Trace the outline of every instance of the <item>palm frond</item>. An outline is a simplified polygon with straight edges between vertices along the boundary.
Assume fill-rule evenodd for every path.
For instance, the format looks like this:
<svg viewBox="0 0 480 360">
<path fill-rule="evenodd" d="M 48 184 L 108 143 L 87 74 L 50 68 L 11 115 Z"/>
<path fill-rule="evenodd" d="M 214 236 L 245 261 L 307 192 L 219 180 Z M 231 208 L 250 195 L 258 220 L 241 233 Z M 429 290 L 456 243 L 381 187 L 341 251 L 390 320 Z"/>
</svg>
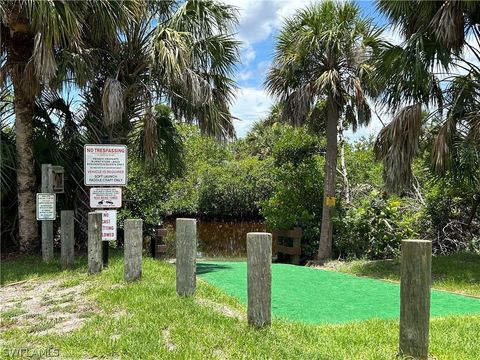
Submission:
<svg viewBox="0 0 480 360">
<path fill-rule="evenodd" d="M 445 172 L 451 168 L 452 154 L 454 138 L 456 134 L 456 122 L 454 117 L 450 117 L 441 127 L 434 139 L 432 150 L 432 166 L 435 171 L 440 174 Z"/>
<path fill-rule="evenodd" d="M 183 158 L 183 143 L 181 138 L 175 127 L 171 110 L 166 105 L 157 105 L 153 111 L 147 112 L 145 116 L 136 124 L 131 138 L 131 144 L 134 151 L 140 161 L 147 164 L 165 166 L 169 174 L 178 174 L 182 172 L 184 167 Z"/>
<path fill-rule="evenodd" d="M 123 88 L 121 83 L 116 79 L 111 78 L 107 78 L 104 86 L 102 98 L 103 111 L 104 117 L 104 122 L 107 127 L 110 127 L 117 123 L 121 121 L 122 116 L 124 109 L 124 103 Z"/>
<path fill-rule="evenodd" d="M 389 191 L 399 191 L 410 185 L 412 174 L 411 165 L 418 151 L 419 145 L 419 140 L 422 128 L 422 113 L 420 104 L 415 104 L 401 109 L 394 117 L 390 123 L 381 130 L 375 143 L 374 150 L 377 159 L 383 160 L 384 166 L 384 171 L 383 175 L 386 186 Z"/>
</svg>

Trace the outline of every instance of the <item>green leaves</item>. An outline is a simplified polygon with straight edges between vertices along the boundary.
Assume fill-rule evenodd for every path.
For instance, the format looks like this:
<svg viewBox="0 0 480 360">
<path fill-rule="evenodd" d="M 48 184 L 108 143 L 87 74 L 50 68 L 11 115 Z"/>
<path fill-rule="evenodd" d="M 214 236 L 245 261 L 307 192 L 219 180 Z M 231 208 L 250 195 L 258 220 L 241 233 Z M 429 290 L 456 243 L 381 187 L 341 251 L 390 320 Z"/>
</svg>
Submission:
<svg viewBox="0 0 480 360">
<path fill-rule="evenodd" d="M 337 219 L 338 234 L 336 238 L 335 245 L 342 257 L 351 258 L 386 259 L 398 256 L 401 240 L 410 238 L 415 235 L 413 228 L 413 223 L 414 217 L 409 213 L 408 202 L 403 202 L 398 199 L 394 199 L 386 200 L 379 197 L 379 193 L 374 191 L 356 207 L 349 208 L 344 215 Z"/>
<path fill-rule="evenodd" d="M 285 21 L 282 30 L 278 36 L 273 65 L 269 72 L 265 83 L 267 90 L 283 104 L 283 119 L 298 125 L 303 124 L 312 109 L 319 101 L 327 99 L 334 102 L 341 112 L 349 112 L 347 119 L 356 125 L 367 125 L 371 115 L 365 95 L 375 92 L 370 83 L 373 63 L 371 58 L 384 45 L 380 38 L 381 30 L 374 27 L 370 19 L 361 18 L 359 8 L 351 2 L 340 3 L 332 1 L 323 1 L 303 9 Z"/>
</svg>

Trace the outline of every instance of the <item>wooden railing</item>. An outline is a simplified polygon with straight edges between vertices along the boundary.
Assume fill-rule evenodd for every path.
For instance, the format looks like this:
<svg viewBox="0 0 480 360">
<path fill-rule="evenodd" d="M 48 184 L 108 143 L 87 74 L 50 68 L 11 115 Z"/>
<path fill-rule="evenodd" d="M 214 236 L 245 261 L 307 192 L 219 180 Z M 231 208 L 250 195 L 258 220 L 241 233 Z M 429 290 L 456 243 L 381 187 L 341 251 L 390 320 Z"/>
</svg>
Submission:
<svg viewBox="0 0 480 360">
<path fill-rule="evenodd" d="M 285 262 L 297 265 L 301 264 L 300 263 L 301 247 L 301 241 L 303 233 L 301 228 L 297 227 L 290 230 L 274 230 L 271 232 L 273 237 L 274 247 L 276 249 L 277 257 L 277 262 Z"/>
</svg>

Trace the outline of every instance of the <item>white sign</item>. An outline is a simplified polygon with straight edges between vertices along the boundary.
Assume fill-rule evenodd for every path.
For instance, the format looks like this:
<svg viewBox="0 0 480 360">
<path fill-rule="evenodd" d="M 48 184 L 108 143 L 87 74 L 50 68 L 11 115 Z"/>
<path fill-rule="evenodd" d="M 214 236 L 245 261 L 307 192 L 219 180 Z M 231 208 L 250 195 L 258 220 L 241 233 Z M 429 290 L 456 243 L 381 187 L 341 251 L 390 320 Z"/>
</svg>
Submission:
<svg viewBox="0 0 480 360">
<path fill-rule="evenodd" d="M 117 210 L 98 210 L 94 212 L 102 212 L 102 241 L 116 240 L 117 232 Z"/>
<path fill-rule="evenodd" d="M 36 216 L 37 220 L 55 220 L 56 216 L 56 194 L 52 193 L 36 193 Z"/>
<path fill-rule="evenodd" d="M 127 184 L 127 145 L 94 144 L 96 145 L 84 145 L 84 181 L 86 186 L 123 186 Z"/>
<path fill-rule="evenodd" d="M 122 205 L 122 188 L 105 187 L 103 188 L 90 188 L 90 208 L 120 208 Z"/>
</svg>

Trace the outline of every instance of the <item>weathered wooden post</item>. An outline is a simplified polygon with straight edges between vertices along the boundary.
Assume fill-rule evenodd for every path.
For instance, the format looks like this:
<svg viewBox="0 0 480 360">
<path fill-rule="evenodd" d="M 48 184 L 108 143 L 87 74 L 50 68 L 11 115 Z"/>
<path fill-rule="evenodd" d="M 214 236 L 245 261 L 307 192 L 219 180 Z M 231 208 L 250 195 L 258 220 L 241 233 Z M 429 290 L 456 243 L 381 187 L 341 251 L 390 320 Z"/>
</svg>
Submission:
<svg viewBox="0 0 480 360">
<path fill-rule="evenodd" d="M 63 269 L 72 268 L 74 261 L 74 246 L 75 242 L 74 233 L 74 210 L 62 210 L 61 213 L 61 263 Z"/>
<path fill-rule="evenodd" d="M 100 272 L 102 268 L 102 213 L 98 212 L 89 212 L 88 215 L 88 272 L 91 274 Z"/>
<path fill-rule="evenodd" d="M 197 248 L 196 225 L 196 219 L 177 218 L 176 221 L 176 290 L 179 295 L 190 296 L 194 295 L 196 284 L 196 256 Z"/>
<path fill-rule="evenodd" d="M 142 268 L 142 228 L 143 221 L 140 219 L 128 219 L 124 221 L 124 277 L 126 281 L 133 281 L 141 278 Z"/>
<path fill-rule="evenodd" d="M 269 233 L 247 233 L 247 263 L 248 273 L 247 277 L 248 289 L 248 323 L 255 326 L 260 327 L 266 326 L 271 324 L 271 283 L 272 279 L 271 272 L 272 244 L 272 235 Z"/>
<path fill-rule="evenodd" d="M 53 252 L 53 220 L 41 220 L 41 235 L 42 257 L 44 261 L 48 261 L 53 260 L 54 255 Z M 41 193 L 53 193 L 53 181 L 52 164 L 41 164 Z"/>
<path fill-rule="evenodd" d="M 399 348 L 400 354 L 404 356 L 410 356 L 421 359 L 428 359 L 429 333 L 430 297 L 431 275 L 431 263 L 432 245 L 431 241 L 421 240 L 402 240 L 401 279 L 400 329 Z"/>
</svg>

